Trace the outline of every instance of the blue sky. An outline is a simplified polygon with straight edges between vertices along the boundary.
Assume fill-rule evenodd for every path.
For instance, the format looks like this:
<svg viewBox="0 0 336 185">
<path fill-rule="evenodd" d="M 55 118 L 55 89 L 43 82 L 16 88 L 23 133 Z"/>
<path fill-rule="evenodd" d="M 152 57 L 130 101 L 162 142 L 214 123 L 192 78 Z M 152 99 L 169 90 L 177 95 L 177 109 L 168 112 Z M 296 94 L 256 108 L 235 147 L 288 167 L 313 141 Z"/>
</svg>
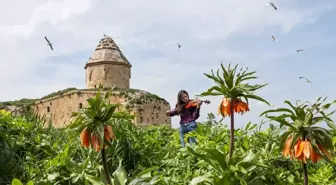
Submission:
<svg viewBox="0 0 336 185">
<path fill-rule="evenodd" d="M 175 0 L 158 2 L 153 0 L 135 1 L 69 0 L 32 0 L 24 3 L 17 0 L 7 1 L 0 8 L 0 55 L 2 86 L 4 90 L 0 91 L 0 101 L 20 99 L 24 97 L 35 98 L 69 87 L 85 88 L 85 65 L 104 33 L 112 37 L 121 49 L 133 66 L 132 70 L 131 87 L 143 89 L 161 96 L 169 101 L 171 106 L 175 105 L 177 91 L 185 89 L 193 96 L 200 93 L 213 85 L 212 81 L 206 78 L 203 74 L 219 68 L 221 62 L 226 65 L 230 62 L 256 71 L 259 78 L 255 83 L 270 83 L 267 87 L 256 93 L 272 103 L 275 107 L 284 106 L 283 100 L 313 100 L 322 95 L 331 100 L 336 99 L 335 91 L 336 45 L 336 27 L 334 19 L 336 15 L 336 2 L 332 0 L 307 1 L 299 0 L 289 0 L 275 1 L 279 11 L 272 10 L 265 0 L 214 0 L 210 2 L 202 0 Z M 250 120 L 258 124 L 260 120 L 259 114 L 270 107 L 251 101 L 251 111 L 243 116 L 237 116 L 237 127 L 243 126 Z M 200 121 L 205 120 L 207 112 L 216 112 L 221 97 L 208 97 L 213 103 L 203 106 Z M 51 52 L 45 42 L 44 36 L 48 37 L 54 45 L 55 50 Z M 313 88 L 298 77 L 305 76 L 313 82 Z M 176 117 L 172 119 L 174 128 L 178 126 L 179 119 Z M 277 38 L 277 43 L 271 40 L 272 34 Z M 296 49 L 303 48 L 303 52 L 296 53 Z M 177 51 L 177 42 L 183 46 Z M 24 4 L 17 8 L 17 3 Z"/>
</svg>

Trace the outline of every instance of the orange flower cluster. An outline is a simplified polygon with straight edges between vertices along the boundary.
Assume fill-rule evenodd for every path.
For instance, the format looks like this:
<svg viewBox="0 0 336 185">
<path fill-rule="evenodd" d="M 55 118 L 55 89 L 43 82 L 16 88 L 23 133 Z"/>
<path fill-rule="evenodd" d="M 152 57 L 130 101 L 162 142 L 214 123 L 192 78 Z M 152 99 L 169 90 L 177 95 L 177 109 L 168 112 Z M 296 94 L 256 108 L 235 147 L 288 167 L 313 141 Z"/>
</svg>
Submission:
<svg viewBox="0 0 336 185">
<path fill-rule="evenodd" d="M 97 152 L 101 150 L 100 141 L 98 136 L 94 133 L 91 134 L 86 127 L 85 129 L 83 129 L 80 135 L 81 145 L 87 148 L 90 146 L 90 138 L 91 140 L 92 147 L 97 151 Z M 111 140 L 115 139 L 115 136 L 113 131 L 112 126 L 108 125 L 110 126 L 104 126 L 104 138 L 105 140 L 110 142 Z M 104 146 L 106 147 L 105 143 Z M 91 135 L 91 138 L 90 137 Z"/>
<path fill-rule="evenodd" d="M 292 159 L 296 158 L 297 159 L 300 161 L 304 160 L 304 163 L 307 163 L 307 159 L 311 159 L 312 162 L 315 163 L 321 159 L 321 156 L 316 152 L 314 150 L 309 140 L 310 139 L 307 139 L 303 141 L 300 139 L 299 138 L 294 146 L 294 154 L 290 146 L 293 139 L 293 138 L 291 135 L 287 140 L 283 151 L 283 155 L 286 156 L 290 155 Z M 322 153 L 330 159 L 332 158 L 331 154 L 321 145 L 319 143 L 317 146 Z"/>
<path fill-rule="evenodd" d="M 219 106 L 218 110 L 218 114 L 220 114 L 224 117 L 229 116 L 231 116 L 231 110 L 230 112 L 231 107 L 231 103 L 230 99 L 226 98 L 223 98 L 223 99 Z M 249 108 L 248 104 L 239 99 L 235 99 L 234 102 L 234 112 L 243 114 L 248 111 L 250 111 Z"/>
</svg>

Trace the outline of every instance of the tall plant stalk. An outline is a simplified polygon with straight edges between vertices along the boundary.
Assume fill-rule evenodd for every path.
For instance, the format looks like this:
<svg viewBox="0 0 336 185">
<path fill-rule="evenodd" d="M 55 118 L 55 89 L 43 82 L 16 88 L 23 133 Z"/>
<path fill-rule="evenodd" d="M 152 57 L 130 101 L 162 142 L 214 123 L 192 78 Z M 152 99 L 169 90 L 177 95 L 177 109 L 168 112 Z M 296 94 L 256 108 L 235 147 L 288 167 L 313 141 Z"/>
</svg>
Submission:
<svg viewBox="0 0 336 185">
<path fill-rule="evenodd" d="M 234 151 L 234 112 L 242 114 L 250 110 L 248 100 L 252 99 L 263 102 L 270 105 L 267 101 L 253 93 L 258 90 L 266 86 L 268 84 L 258 84 L 252 85 L 246 81 L 258 78 L 253 74 L 257 73 L 255 71 L 249 72 L 247 68 L 245 69 L 241 68 L 240 70 L 237 69 L 238 65 L 231 67 L 230 63 L 226 69 L 222 63 L 221 66 L 222 72 L 220 73 L 219 68 L 215 74 L 213 70 L 211 70 L 211 74 L 204 74 L 205 76 L 214 81 L 216 85 L 212 86 L 206 91 L 200 94 L 200 96 L 223 96 L 223 99 L 218 108 L 218 113 L 224 117 L 229 116 L 231 117 L 230 130 L 230 141 L 229 156 L 230 160 Z M 245 98 L 245 102 L 241 100 Z"/>
<path fill-rule="evenodd" d="M 125 112 L 115 112 L 119 104 L 109 104 L 109 97 L 111 94 L 111 89 L 105 93 L 101 93 L 102 87 L 100 86 L 98 91 L 95 97 L 87 99 L 88 104 L 88 108 L 83 108 L 77 112 L 72 112 L 72 116 L 77 118 L 71 122 L 67 129 L 75 129 L 81 131 L 80 135 L 81 145 L 86 148 L 92 147 L 97 152 L 101 151 L 102 163 L 104 171 L 105 178 L 108 185 L 112 185 L 112 182 L 107 163 L 106 154 L 106 144 L 110 145 L 112 141 L 115 137 L 112 126 L 108 123 L 112 118 L 119 119 L 124 119 L 129 120 L 134 118 L 134 115 L 131 115 Z"/>
<path fill-rule="evenodd" d="M 304 181 L 304 185 L 308 185 L 308 172 L 307 165 L 304 161 L 303 159 L 302 162 L 303 171 Z M 306 137 L 304 133 L 302 136 L 302 140 L 305 141 Z"/>
<path fill-rule="evenodd" d="M 103 166 L 105 175 L 106 181 L 108 184 L 108 185 L 112 185 L 111 179 L 110 177 L 108 168 L 107 163 L 105 150 L 104 146 L 101 151 L 102 159 Z"/>
<path fill-rule="evenodd" d="M 230 121 L 230 143 L 229 154 L 229 158 L 230 160 L 233 154 L 234 148 L 234 101 L 231 101 L 230 104 L 231 104 L 230 109 L 231 114 Z"/>
<path fill-rule="evenodd" d="M 334 151 L 334 147 L 332 141 L 332 136 L 329 130 L 315 125 L 324 121 L 331 128 L 336 128 L 335 124 L 331 118 L 335 111 L 329 113 L 325 112 L 330 108 L 331 105 L 336 103 L 336 101 L 324 104 L 326 98 L 319 97 L 315 103 L 307 102 L 309 101 L 299 104 L 298 101 L 295 107 L 289 100 L 284 102 L 289 105 L 291 109 L 287 108 L 280 108 L 266 111 L 261 114 L 274 121 L 280 123 L 280 128 L 284 126 L 289 128 L 281 135 L 280 148 L 284 156 L 291 156 L 291 158 L 301 161 L 304 179 L 303 184 L 308 185 L 308 176 L 307 161 L 310 160 L 313 164 L 318 162 L 320 159 L 324 159 L 332 164 L 333 164 L 332 160 Z M 270 113 L 282 113 L 281 115 L 275 116 L 267 115 Z"/>
</svg>

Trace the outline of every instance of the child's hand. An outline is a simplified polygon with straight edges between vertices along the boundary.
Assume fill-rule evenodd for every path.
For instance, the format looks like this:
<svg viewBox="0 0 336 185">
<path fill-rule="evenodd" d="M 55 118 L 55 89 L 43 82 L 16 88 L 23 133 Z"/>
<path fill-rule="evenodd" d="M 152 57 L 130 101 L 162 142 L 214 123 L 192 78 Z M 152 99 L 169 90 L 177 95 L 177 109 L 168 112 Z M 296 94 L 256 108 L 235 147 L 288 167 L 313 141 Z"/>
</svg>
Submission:
<svg viewBox="0 0 336 185">
<path fill-rule="evenodd" d="M 194 100 L 197 102 L 198 106 L 197 107 L 201 106 L 203 102 L 199 99 Z"/>
</svg>

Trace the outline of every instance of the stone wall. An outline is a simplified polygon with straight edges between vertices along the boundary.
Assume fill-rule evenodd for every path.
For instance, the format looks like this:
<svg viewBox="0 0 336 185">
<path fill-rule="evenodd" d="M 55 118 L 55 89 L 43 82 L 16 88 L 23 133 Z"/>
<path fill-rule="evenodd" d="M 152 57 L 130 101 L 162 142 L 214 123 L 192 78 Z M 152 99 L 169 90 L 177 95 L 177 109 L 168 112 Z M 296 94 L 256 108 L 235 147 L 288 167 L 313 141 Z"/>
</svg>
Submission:
<svg viewBox="0 0 336 185">
<path fill-rule="evenodd" d="M 34 106 L 34 111 L 41 116 L 45 115 L 48 120 L 52 119 L 51 120 L 56 128 L 62 127 L 66 126 L 69 122 L 71 117 L 71 112 L 77 112 L 80 108 L 88 106 L 86 100 L 95 96 L 97 91 L 76 90 L 69 92 L 53 97 L 37 101 Z M 145 126 L 157 124 L 163 124 L 171 126 L 171 118 L 165 115 L 165 110 L 170 110 L 170 106 L 167 102 L 160 100 L 155 100 L 136 106 L 128 111 L 136 116 L 134 121 L 137 126 Z M 121 103 L 125 102 L 125 98 L 117 95 L 110 95 L 110 103 Z M 119 109 L 123 109 L 122 107 Z"/>
<path fill-rule="evenodd" d="M 114 86 L 120 88 L 129 88 L 130 86 L 130 82 L 131 72 L 130 68 L 122 63 L 118 64 L 112 63 L 114 64 L 107 64 L 101 63 L 103 64 L 96 64 L 93 66 L 89 65 L 86 69 L 86 87 L 89 88 L 98 88 L 100 83 L 104 85 L 104 87 L 112 87 Z"/>
<path fill-rule="evenodd" d="M 171 119 L 168 115 L 167 117 L 165 113 L 167 110 L 170 110 L 170 106 L 161 101 L 156 101 L 144 105 L 136 110 L 137 111 L 137 115 L 136 120 L 138 126 L 158 125 L 171 125 Z"/>
<path fill-rule="evenodd" d="M 11 112 L 12 116 L 22 116 L 24 112 L 23 107 L 17 106 L 7 106 L 3 109 L 10 112 Z"/>
</svg>

